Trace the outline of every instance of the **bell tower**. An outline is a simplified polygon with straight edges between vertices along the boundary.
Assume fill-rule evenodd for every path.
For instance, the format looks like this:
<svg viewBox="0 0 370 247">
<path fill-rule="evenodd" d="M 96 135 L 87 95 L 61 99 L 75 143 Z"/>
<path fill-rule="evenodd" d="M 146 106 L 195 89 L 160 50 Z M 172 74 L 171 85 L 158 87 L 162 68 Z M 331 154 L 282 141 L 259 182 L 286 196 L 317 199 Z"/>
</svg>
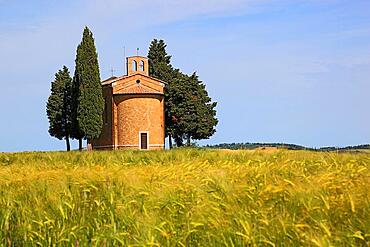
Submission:
<svg viewBox="0 0 370 247">
<path fill-rule="evenodd" d="M 145 74 L 143 75 L 149 76 L 149 66 L 148 59 L 147 57 L 137 56 L 130 56 L 132 57 L 127 57 L 127 75 L 129 76 L 135 74 Z"/>
</svg>

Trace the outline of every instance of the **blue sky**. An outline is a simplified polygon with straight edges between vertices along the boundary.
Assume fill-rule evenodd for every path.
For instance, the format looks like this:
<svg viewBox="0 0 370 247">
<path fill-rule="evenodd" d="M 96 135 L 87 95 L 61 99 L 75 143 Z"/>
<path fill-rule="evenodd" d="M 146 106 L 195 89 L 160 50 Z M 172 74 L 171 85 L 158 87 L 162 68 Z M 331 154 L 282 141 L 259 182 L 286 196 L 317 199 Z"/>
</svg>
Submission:
<svg viewBox="0 0 370 247">
<path fill-rule="evenodd" d="M 108 77 L 112 66 L 117 76 L 123 74 L 124 56 L 123 47 L 126 47 L 126 55 L 133 55 L 139 46 L 141 55 L 146 55 L 149 44 L 153 38 L 164 39 L 168 46 L 168 53 L 172 55 L 172 64 L 187 73 L 197 72 L 206 85 L 210 95 L 217 103 L 219 124 L 215 135 L 200 144 L 212 144 L 226 142 L 283 142 L 300 144 L 313 147 L 326 146 L 345 146 L 370 142 L 370 10 L 370 1 L 348 0 L 200 0 L 162 1 L 148 0 L 136 1 L 98 0 L 72 1 L 37 0 L 33 1 L 0 0 L 0 85 L 2 93 L 0 99 L 0 151 L 51 150 L 64 149 L 65 143 L 49 136 L 45 106 L 55 72 L 66 64 L 73 73 L 76 48 L 81 39 L 83 29 L 86 24 L 93 31 L 98 52 L 102 79 Z"/>
</svg>

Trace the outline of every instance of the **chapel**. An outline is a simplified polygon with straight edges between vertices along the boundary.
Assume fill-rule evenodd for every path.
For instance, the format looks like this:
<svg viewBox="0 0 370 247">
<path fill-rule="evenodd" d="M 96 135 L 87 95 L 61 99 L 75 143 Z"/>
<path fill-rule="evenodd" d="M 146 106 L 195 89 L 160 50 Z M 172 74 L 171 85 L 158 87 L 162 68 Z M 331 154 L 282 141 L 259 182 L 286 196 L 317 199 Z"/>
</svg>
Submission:
<svg viewBox="0 0 370 247">
<path fill-rule="evenodd" d="M 160 80 L 153 77 L 149 76 L 149 67 L 148 58 L 140 56 L 132 56 L 126 58 L 127 75 L 117 77 L 113 76 L 103 81 L 102 84 L 103 95 L 105 102 L 103 117 L 103 126 L 101 136 L 97 139 L 93 140 L 93 149 L 129 149 L 152 150 L 164 149 L 165 139 L 164 104 L 164 92 L 166 82 Z"/>
</svg>

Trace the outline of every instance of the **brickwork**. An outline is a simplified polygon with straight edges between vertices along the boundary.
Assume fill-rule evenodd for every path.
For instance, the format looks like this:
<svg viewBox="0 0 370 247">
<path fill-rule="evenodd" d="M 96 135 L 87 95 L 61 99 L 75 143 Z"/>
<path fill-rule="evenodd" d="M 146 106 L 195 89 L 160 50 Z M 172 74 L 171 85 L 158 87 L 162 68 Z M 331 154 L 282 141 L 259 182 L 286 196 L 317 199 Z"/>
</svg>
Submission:
<svg viewBox="0 0 370 247">
<path fill-rule="evenodd" d="M 141 75 L 142 74 L 136 74 L 136 75 L 126 78 L 123 79 L 119 81 L 115 82 L 115 85 L 113 89 L 113 93 L 116 94 L 121 94 L 121 90 L 126 89 L 132 86 L 138 85 L 139 84 L 153 90 L 153 92 L 162 93 L 163 93 L 163 83 L 158 82 L 156 79 Z"/>
<path fill-rule="evenodd" d="M 140 149 L 140 133 L 145 132 L 148 138 L 147 146 L 149 150 L 164 149 L 164 133 L 164 82 L 148 76 L 148 59 L 144 57 L 136 56 L 127 58 L 128 70 L 128 76 L 117 77 L 104 81 L 103 87 L 103 97 L 105 98 L 106 104 L 103 116 L 104 121 L 103 130 L 101 136 L 93 142 L 94 149 Z M 132 61 L 137 61 L 137 71 L 131 69 Z M 139 67 L 142 60 L 142 72 Z"/>
<path fill-rule="evenodd" d="M 163 149 L 162 145 L 164 144 L 164 101 L 162 95 L 148 95 L 144 96 L 136 95 L 118 95 L 114 97 L 114 102 L 117 107 L 117 111 L 115 115 L 115 122 L 117 122 L 115 130 L 117 137 L 117 148 L 139 148 L 139 132 L 148 132 L 149 142 L 149 149 Z"/>
<path fill-rule="evenodd" d="M 144 74 L 148 76 L 149 74 L 148 72 L 149 70 L 148 58 L 139 56 L 134 56 L 132 57 L 128 57 L 127 60 L 127 69 L 128 75 L 136 74 L 137 73 Z M 136 64 L 136 66 L 133 66 L 133 62 L 137 63 Z"/>
</svg>

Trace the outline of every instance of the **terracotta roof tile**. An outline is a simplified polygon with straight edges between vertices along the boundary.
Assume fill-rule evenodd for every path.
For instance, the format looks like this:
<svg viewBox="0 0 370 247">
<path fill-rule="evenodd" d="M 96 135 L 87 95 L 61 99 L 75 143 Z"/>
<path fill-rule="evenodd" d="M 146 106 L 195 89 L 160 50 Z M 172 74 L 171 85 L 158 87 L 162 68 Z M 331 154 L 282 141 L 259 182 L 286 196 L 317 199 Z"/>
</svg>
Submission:
<svg viewBox="0 0 370 247">
<path fill-rule="evenodd" d="M 142 76 L 143 77 L 149 78 L 156 81 L 166 84 L 168 83 L 153 77 L 142 74 L 137 73 L 139 74 L 137 74 L 129 75 L 125 75 L 117 77 L 111 77 L 103 81 L 102 80 L 102 85 L 109 85 L 114 82 L 116 81 L 125 80 L 126 78 L 130 78 L 135 76 L 138 75 Z"/>
</svg>

